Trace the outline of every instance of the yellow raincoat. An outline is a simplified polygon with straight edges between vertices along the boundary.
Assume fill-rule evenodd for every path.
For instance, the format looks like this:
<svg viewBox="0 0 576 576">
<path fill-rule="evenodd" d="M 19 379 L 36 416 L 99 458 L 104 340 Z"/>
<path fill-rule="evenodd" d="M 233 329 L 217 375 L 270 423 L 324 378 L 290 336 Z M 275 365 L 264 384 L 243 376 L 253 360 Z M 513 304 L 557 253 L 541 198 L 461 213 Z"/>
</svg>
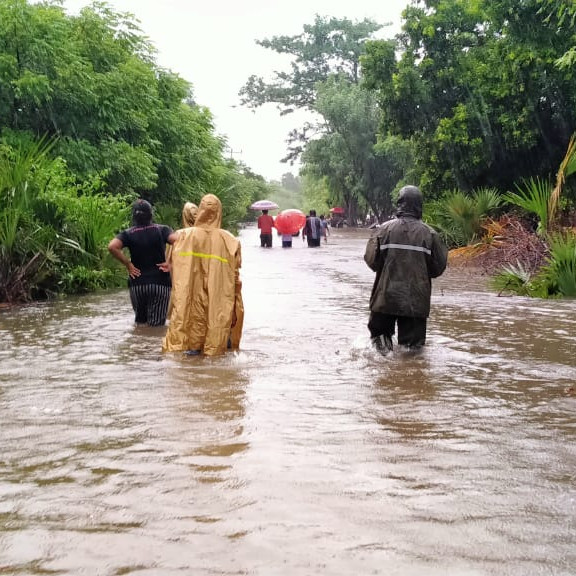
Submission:
<svg viewBox="0 0 576 576">
<path fill-rule="evenodd" d="M 171 307 L 168 329 L 161 348 L 167 352 L 177 351 L 198 350 L 209 356 L 225 353 L 230 340 L 232 350 L 239 347 L 242 331 L 244 312 L 239 274 L 241 263 L 241 245 L 233 235 L 220 228 L 222 219 L 222 204 L 216 196 L 209 194 L 201 199 L 194 226 L 179 230 L 170 257 L 172 280 Z"/>
</svg>

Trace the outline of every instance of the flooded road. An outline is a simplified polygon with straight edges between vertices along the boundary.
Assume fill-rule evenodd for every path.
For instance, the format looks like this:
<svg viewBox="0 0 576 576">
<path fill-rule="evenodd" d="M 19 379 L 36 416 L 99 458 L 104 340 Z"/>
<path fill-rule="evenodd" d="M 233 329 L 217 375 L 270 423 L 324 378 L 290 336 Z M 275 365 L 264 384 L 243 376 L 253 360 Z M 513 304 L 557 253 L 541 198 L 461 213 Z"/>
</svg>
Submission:
<svg viewBox="0 0 576 576">
<path fill-rule="evenodd" d="M 500 297 L 484 289 L 484 279 L 452 270 L 436 281 L 426 349 L 419 355 L 398 350 L 385 359 L 371 351 L 366 325 L 373 274 L 362 261 L 367 231 L 333 231 L 327 246 L 308 250 L 297 237 L 291 250 L 260 248 L 256 229 L 242 231 L 245 325 L 241 352 L 210 360 L 160 353 L 163 329 L 135 328 L 127 290 L 0 312 L 0 574 L 115 576 L 224 575 L 301 576 L 576 575 L 576 309 L 576 301 L 547 301 Z"/>
</svg>

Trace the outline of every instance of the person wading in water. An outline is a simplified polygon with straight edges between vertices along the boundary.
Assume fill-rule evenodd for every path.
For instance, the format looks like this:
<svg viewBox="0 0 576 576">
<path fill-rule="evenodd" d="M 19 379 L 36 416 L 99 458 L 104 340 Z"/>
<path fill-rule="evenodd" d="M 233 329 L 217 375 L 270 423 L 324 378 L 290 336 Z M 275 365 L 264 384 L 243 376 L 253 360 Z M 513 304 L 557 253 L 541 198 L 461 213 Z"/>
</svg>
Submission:
<svg viewBox="0 0 576 576">
<path fill-rule="evenodd" d="M 397 217 L 385 223 L 377 229 L 367 243 L 364 260 L 376 275 L 370 299 L 370 316 L 368 326 L 373 344 L 383 354 L 393 349 L 392 337 L 398 325 L 398 343 L 416 350 L 425 344 L 427 318 L 430 312 L 431 290 L 431 279 L 440 276 L 446 268 L 448 251 L 436 231 L 422 221 L 423 198 L 419 189 L 414 186 L 405 186 L 400 190 L 397 202 Z"/>
<path fill-rule="evenodd" d="M 127 269 L 129 276 L 128 282 L 132 306 L 135 313 L 135 323 L 153 326 L 160 326 L 165 324 L 171 291 L 171 283 L 170 274 L 162 269 L 166 259 L 166 246 L 174 241 L 169 238 L 172 231 L 170 227 L 153 223 L 152 218 L 153 213 L 151 204 L 144 200 L 138 200 L 133 203 L 132 212 L 133 226 L 119 233 L 108 245 L 108 249 L 112 256 L 123 264 Z M 124 247 L 129 249 L 130 259 L 123 252 Z"/>
</svg>

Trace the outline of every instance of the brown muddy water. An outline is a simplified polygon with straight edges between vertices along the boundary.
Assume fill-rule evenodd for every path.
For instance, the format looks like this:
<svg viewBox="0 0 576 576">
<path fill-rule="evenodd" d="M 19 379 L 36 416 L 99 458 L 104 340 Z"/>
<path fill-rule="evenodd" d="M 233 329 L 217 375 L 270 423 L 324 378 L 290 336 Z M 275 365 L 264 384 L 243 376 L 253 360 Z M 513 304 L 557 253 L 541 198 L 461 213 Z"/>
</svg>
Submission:
<svg viewBox="0 0 576 576">
<path fill-rule="evenodd" d="M 260 249 L 257 229 L 242 231 L 245 328 L 241 352 L 212 360 L 160 353 L 163 329 L 135 328 L 127 290 L 0 311 L 0 575 L 215 576 L 220 575 L 299 576 L 576 575 L 576 302 L 499 297 L 485 289 L 485 279 L 452 270 L 436 281 L 426 349 L 420 355 L 397 350 L 385 359 L 370 350 L 367 329 L 368 301 L 373 275 L 362 260 L 367 231 L 332 231 L 328 245 L 309 250 L 295 237 L 293 249 Z"/>
</svg>

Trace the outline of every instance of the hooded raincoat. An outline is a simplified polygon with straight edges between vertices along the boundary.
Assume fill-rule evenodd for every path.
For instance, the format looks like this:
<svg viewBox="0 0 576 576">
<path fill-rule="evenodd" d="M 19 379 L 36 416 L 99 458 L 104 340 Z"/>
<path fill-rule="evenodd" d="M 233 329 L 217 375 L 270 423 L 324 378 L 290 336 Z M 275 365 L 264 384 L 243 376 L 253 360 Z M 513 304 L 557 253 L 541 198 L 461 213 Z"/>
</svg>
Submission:
<svg viewBox="0 0 576 576">
<path fill-rule="evenodd" d="M 431 279 L 440 276 L 446 268 L 448 251 L 436 231 L 422 221 L 422 196 L 417 187 L 405 186 L 399 196 L 397 206 L 397 218 L 383 224 L 368 241 L 364 258 L 366 263 L 376 274 L 370 301 L 370 311 L 386 315 L 419 318 L 428 318 L 430 311 L 431 289 Z"/>
<path fill-rule="evenodd" d="M 227 348 L 239 348 L 244 314 L 239 273 L 241 265 L 241 245 L 233 235 L 221 228 L 222 216 L 222 204 L 216 196 L 209 194 L 202 198 L 193 227 L 188 227 L 177 231 L 170 258 L 172 285 L 171 309 L 168 330 L 163 342 L 163 352 L 198 350 L 210 356 L 224 353 Z"/>
</svg>

